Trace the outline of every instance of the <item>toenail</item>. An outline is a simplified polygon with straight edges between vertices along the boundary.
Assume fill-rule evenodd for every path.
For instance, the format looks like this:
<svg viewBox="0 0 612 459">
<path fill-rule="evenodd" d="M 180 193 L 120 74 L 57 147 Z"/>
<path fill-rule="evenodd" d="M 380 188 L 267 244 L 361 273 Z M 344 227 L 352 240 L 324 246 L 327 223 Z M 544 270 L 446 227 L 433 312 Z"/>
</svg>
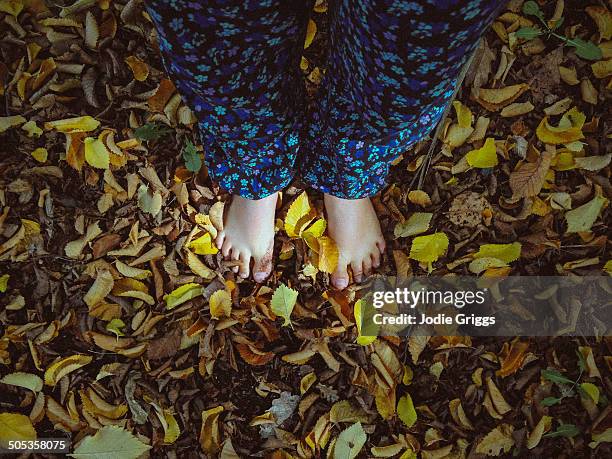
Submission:
<svg viewBox="0 0 612 459">
<path fill-rule="evenodd" d="M 348 279 L 346 278 L 339 278 L 335 283 L 336 287 L 340 289 L 342 289 L 348 286 Z"/>
</svg>

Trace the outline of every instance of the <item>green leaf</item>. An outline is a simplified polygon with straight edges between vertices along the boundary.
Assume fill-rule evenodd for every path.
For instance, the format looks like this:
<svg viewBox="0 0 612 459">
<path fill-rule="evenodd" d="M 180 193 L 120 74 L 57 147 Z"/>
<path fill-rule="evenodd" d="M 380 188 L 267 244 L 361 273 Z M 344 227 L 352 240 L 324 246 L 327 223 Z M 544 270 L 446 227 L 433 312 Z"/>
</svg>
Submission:
<svg viewBox="0 0 612 459">
<path fill-rule="evenodd" d="M 561 402 L 562 400 L 562 398 L 552 397 L 547 397 L 542 400 L 541 400 L 540 404 L 543 406 L 548 407 L 555 405 Z"/>
<path fill-rule="evenodd" d="M 415 424 L 417 420 L 417 414 L 411 397 L 409 394 L 405 394 L 405 395 L 401 397 L 399 401 L 398 400 L 397 411 L 398 415 L 405 425 L 409 428 Z"/>
<path fill-rule="evenodd" d="M 118 337 L 126 335 L 120 330 L 125 327 L 125 323 L 120 319 L 116 318 L 110 321 L 106 326 L 106 330 L 113 333 L 114 334 Z"/>
<path fill-rule="evenodd" d="M 164 124 L 151 123 L 148 123 L 134 130 L 134 136 L 140 140 L 146 141 L 157 140 L 173 131 Z"/>
<path fill-rule="evenodd" d="M 202 160 L 194 144 L 188 139 L 182 151 L 182 155 L 185 162 L 185 167 L 190 171 L 196 173 L 201 169 L 202 165 Z"/>
<path fill-rule="evenodd" d="M 516 37 L 522 39 L 530 40 L 535 38 L 543 34 L 543 33 L 539 28 L 533 27 L 522 27 L 515 32 Z"/>
<path fill-rule="evenodd" d="M 573 385 L 574 381 L 564 376 L 556 370 L 551 370 L 547 369 L 541 371 L 541 376 L 546 379 L 552 382 L 560 384 L 568 384 Z"/>
<path fill-rule="evenodd" d="M 79 459 L 135 459 L 151 448 L 138 440 L 134 435 L 120 427 L 116 426 L 106 426 L 98 430 L 95 435 L 85 437 L 79 444 L 72 454 L 67 454 L 72 457 Z"/>
<path fill-rule="evenodd" d="M 340 433 L 334 446 L 334 459 L 354 459 L 360 452 L 367 440 L 366 434 L 362 427 L 361 423 L 357 422 Z"/>
<path fill-rule="evenodd" d="M 43 387 L 43 380 L 38 376 L 34 374 L 22 372 L 15 372 L 5 375 L 0 381 L 5 384 L 17 386 L 21 387 L 26 388 L 35 392 L 40 392 Z"/>
<path fill-rule="evenodd" d="M 529 15 L 535 16 L 543 20 L 544 16 L 542 11 L 539 6 L 535 1 L 531 0 L 529 0 L 523 4 L 523 6 L 522 10 L 524 14 Z"/>
<path fill-rule="evenodd" d="M 271 299 L 271 309 L 276 315 L 285 319 L 283 326 L 291 325 L 291 321 L 290 317 L 296 302 L 298 295 L 297 291 L 288 287 L 282 282 L 281 285 L 275 290 Z"/>
<path fill-rule="evenodd" d="M 578 435 L 582 432 L 573 424 L 560 424 L 556 430 L 543 435 L 543 438 L 547 438 L 564 437 L 570 438 Z"/>
<path fill-rule="evenodd" d="M 180 305 L 197 297 L 202 295 L 203 291 L 201 285 L 196 283 L 188 283 L 182 285 L 171 292 L 171 293 L 164 295 L 163 299 L 166 303 L 166 309 L 172 309 Z"/>
<path fill-rule="evenodd" d="M 565 213 L 565 218 L 567 222 L 567 233 L 581 232 L 585 232 L 589 231 L 599 215 L 602 209 L 607 205 L 608 201 L 604 196 L 595 196 L 592 200 L 576 208 Z"/>
<path fill-rule="evenodd" d="M 591 42 L 583 40 L 579 38 L 575 38 L 571 39 L 566 39 L 566 43 L 570 46 L 574 47 L 578 56 L 584 59 L 591 60 L 598 60 L 602 59 L 603 55 L 601 50 L 598 46 Z"/>
<path fill-rule="evenodd" d="M 416 212 L 402 223 L 399 223 L 395 226 L 394 233 L 395 238 L 407 237 L 423 233 L 427 231 L 433 215 L 432 213 Z"/>
</svg>

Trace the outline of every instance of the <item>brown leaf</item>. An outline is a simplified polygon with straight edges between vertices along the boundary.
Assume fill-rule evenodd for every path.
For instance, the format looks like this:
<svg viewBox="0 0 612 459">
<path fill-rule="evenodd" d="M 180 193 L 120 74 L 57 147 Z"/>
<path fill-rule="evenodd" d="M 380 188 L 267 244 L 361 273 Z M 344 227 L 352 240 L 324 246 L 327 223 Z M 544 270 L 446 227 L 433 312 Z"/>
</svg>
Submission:
<svg viewBox="0 0 612 459">
<path fill-rule="evenodd" d="M 516 170 L 510 174 L 509 182 L 514 198 L 535 196 L 539 193 L 544 183 L 546 175 L 549 170 L 552 156 L 550 152 L 546 150 L 541 153 L 536 162 L 530 163 L 525 163 Z"/>
</svg>

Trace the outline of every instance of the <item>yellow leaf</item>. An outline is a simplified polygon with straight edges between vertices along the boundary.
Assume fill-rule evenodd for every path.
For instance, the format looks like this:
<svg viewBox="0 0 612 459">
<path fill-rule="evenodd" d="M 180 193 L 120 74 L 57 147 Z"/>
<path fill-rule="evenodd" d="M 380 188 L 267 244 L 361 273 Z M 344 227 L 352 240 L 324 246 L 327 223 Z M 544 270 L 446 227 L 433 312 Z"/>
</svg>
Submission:
<svg viewBox="0 0 612 459">
<path fill-rule="evenodd" d="M 453 106 L 456 112 L 457 118 L 457 122 L 460 127 L 465 128 L 471 127 L 472 121 L 472 113 L 470 109 L 459 101 L 453 101 Z"/>
<path fill-rule="evenodd" d="M 171 444 L 175 442 L 180 435 L 181 431 L 177 421 L 171 411 L 166 409 L 167 410 L 163 410 L 163 417 L 165 421 L 166 425 L 164 425 L 164 444 Z"/>
<path fill-rule="evenodd" d="M 288 236 L 294 238 L 300 237 L 304 228 L 315 218 L 315 212 L 311 207 L 306 192 L 302 192 L 292 203 L 289 208 L 284 223 L 284 227 Z"/>
<path fill-rule="evenodd" d="M 612 36 L 612 13 L 604 6 L 589 6 L 584 9 L 594 21 L 596 24 L 599 31 L 600 36 L 602 39 L 609 40 Z"/>
<path fill-rule="evenodd" d="M 18 126 L 26 122 L 26 118 L 20 115 L 16 115 L 14 116 L 0 117 L 0 133 L 2 133 L 13 127 Z"/>
<path fill-rule="evenodd" d="M 24 6 L 24 0 L 0 0 L 0 11 L 4 12 L 13 16 L 16 18 L 22 10 Z"/>
<path fill-rule="evenodd" d="M 480 88 L 473 92 L 477 102 L 490 111 L 497 111 L 513 102 L 525 92 L 529 89 L 529 85 L 525 83 L 494 89 Z"/>
<path fill-rule="evenodd" d="M 306 35 L 304 45 L 304 49 L 308 48 L 312 43 L 316 34 L 317 30 L 317 26 L 315 22 L 311 19 L 309 19 L 307 27 Z"/>
<path fill-rule="evenodd" d="M 596 78 L 601 79 L 606 78 L 612 74 L 612 59 L 607 59 L 609 60 L 599 61 L 591 64 L 591 68 Z"/>
<path fill-rule="evenodd" d="M 195 283 L 187 283 L 173 290 L 171 293 L 164 295 L 163 299 L 166 303 L 166 309 L 172 309 L 179 305 L 199 296 L 202 295 L 202 285 Z"/>
<path fill-rule="evenodd" d="M 499 456 L 502 451 L 506 453 L 510 451 L 515 442 L 515 441 L 512 435 L 514 431 L 514 426 L 507 424 L 501 424 L 490 432 L 480 441 L 476 447 L 475 452 L 481 454 L 492 456 Z"/>
<path fill-rule="evenodd" d="M 0 293 L 5 293 L 8 287 L 8 282 L 10 278 L 10 276 L 9 274 L 5 274 L 1 276 L 0 277 Z"/>
<path fill-rule="evenodd" d="M 206 453 L 212 455 L 218 451 L 220 447 L 219 416 L 224 409 L 223 406 L 219 406 L 203 411 L 201 415 L 202 423 L 199 440 L 202 450 Z"/>
<path fill-rule="evenodd" d="M 596 406 L 599 402 L 600 392 L 598 387 L 591 383 L 586 382 L 588 383 L 581 383 L 580 386 L 583 391 L 592 399 Z"/>
<path fill-rule="evenodd" d="M 539 444 L 544 433 L 551 429 L 552 423 L 552 417 L 544 415 L 529 434 L 526 443 L 526 447 L 529 449 L 533 449 Z"/>
<path fill-rule="evenodd" d="M 94 282 L 86 294 L 84 295 L 83 300 L 87 305 L 90 308 L 101 302 L 111 291 L 114 284 L 114 280 L 111 274 L 108 270 L 100 270 L 97 274 Z"/>
<path fill-rule="evenodd" d="M 466 154 L 467 163 L 471 166 L 477 168 L 490 168 L 496 166 L 498 163 L 495 142 L 493 138 L 487 138 L 482 148 L 472 150 Z"/>
<path fill-rule="evenodd" d="M 318 269 L 323 272 L 330 273 L 334 272 L 337 268 L 339 257 L 339 250 L 334 240 L 327 236 L 323 236 L 318 239 L 319 250 L 318 257 Z"/>
<path fill-rule="evenodd" d="M 215 272 L 203 263 L 193 252 L 187 250 L 185 251 L 186 257 L 186 261 L 188 266 L 193 273 L 207 280 L 212 280 L 215 276 Z"/>
<path fill-rule="evenodd" d="M 82 116 L 78 117 L 48 122 L 44 124 L 45 129 L 55 129 L 60 132 L 66 133 L 89 132 L 95 130 L 101 123 L 90 116 Z"/>
<path fill-rule="evenodd" d="M 478 252 L 474 254 L 474 258 L 480 258 L 491 257 L 496 258 L 508 263 L 518 260 L 520 258 L 522 245 L 520 242 L 516 242 L 509 244 L 485 244 L 481 245 Z"/>
<path fill-rule="evenodd" d="M 37 436 L 36 432 L 29 417 L 22 414 L 14 413 L 0 413 L 0 447 L 6 448 L 10 441 L 22 441 L 35 440 Z"/>
<path fill-rule="evenodd" d="M 145 81 L 149 74 L 149 68 L 147 64 L 140 59 L 135 56 L 130 56 L 125 59 L 125 61 L 130 68 L 136 81 Z"/>
<path fill-rule="evenodd" d="M 39 147 L 34 150 L 31 154 L 33 158 L 37 161 L 41 163 L 45 163 L 47 161 L 48 157 L 48 153 L 47 149 L 43 147 Z"/>
<path fill-rule="evenodd" d="M 309 391 L 308 390 L 317 379 L 316 373 L 312 372 L 310 372 L 303 377 L 300 382 L 300 393 L 302 396 L 305 392 Z"/>
<path fill-rule="evenodd" d="M 582 128 L 586 120 L 585 115 L 578 110 L 577 107 L 573 107 L 562 116 L 558 126 L 553 126 L 548 123 L 548 117 L 544 117 L 536 130 L 537 136 L 542 142 L 555 145 L 574 142 L 583 138 Z"/>
<path fill-rule="evenodd" d="M 322 218 L 319 218 L 303 232 L 302 237 L 306 238 L 309 237 L 320 238 L 323 234 L 326 228 L 326 220 Z"/>
<path fill-rule="evenodd" d="M 353 312 L 358 333 L 356 341 L 359 345 L 364 346 L 368 345 L 375 341 L 378 338 L 375 336 L 362 336 L 363 318 L 363 302 L 361 299 L 355 302 Z"/>
<path fill-rule="evenodd" d="M 559 66 L 559 70 L 560 76 L 562 81 L 571 86 L 579 84 L 580 82 L 577 77 L 577 72 L 575 67 L 567 67 Z"/>
<path fill-rule="evenodd" d="M 397 413 L 400 418 L 408 428 L 412 427 L 416 423 L 417 419 L 417 415 L 411 396 L 408 394 L 403 395 L 398 402 L 397 409 Z"/>
<path fill-rule="evenodd" d="M 608 260 L 605 264 L 603 270 L 604 268 L 604 271 L 608 273 L 608 274 L 612 276 L 612 260 Z"/>
<path fill-rule="evenodd" d="M 230 294 L 224 289 L 221 289 L 214 292 L 210 297 L 209 302 L 210 311 L 212 319 L 218 319 L 224 317 L 230 317 L 232 307 L 232 303 Z"/>
<path fill-rule="evenodd" d="M 218 253 L 218 248 L 213 244 L 211 233 L 205 233 L 204 235 L 190 242 L 187 247 L 190 249 L 192 249 L 195 254 L 204 255 L 213 255 Z"/>
<path fill-rule="evenodd" d="M 115 261 L 115 266 L 119 272 L 121 274 L 126 277 L 142 280 L 152 276 L 152 272 L 149 270 L 142 269 L 135 267 L 130 266 L 124 263 L 119 260 Z"/>
<path fill-rule="evenodd" d="M 431 263 L 436 261 L 440 256 L 446 252 L 449 244 L 449 240 L 445 233 L 439 232 L 430 235 L 418 236 L 412 242 L 409 258 L 425 263 Z"/>
<path fill-rule="evenodd" d="M 31 139 L 33 137 L 38 138 L 42 134 L 43 130 L 37 126 L 36 122 L 34 121 L 29 121 L 24 124 L 21 127 L 27 134 Z"/>
<path fill-rule="evenodd" d="M 86 137 L 84 140 L 85 158 L 88 164 L 95 168 L 104 169 L 108 169 L 110 164 L 110 154 L 103 142 L 101 140 L 90 137 Z"/>
<path fill-rule="evenodd" d="M 49 386 L 54 386 L 59 382 L 62 377 L 88 364 L 92 361 L 92 357 L 86 355 L 76 354 L 59 360 L 50 365 L 45 372 L 44 379 L 45 384 Z"/>
<path fill-rule="evenodd" d="M 408 193 L 408 200 L 412 203 L 424 207 L 431 205 L 432 201 L 428 194 L 422 190 L 413 190 Z"/>
</svg>

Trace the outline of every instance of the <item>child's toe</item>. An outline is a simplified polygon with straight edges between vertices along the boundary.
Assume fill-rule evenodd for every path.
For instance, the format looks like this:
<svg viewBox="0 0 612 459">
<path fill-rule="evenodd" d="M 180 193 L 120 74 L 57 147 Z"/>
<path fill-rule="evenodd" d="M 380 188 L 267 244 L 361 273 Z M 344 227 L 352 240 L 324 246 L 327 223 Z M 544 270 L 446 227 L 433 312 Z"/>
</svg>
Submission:
<svg viewBox="0 0 612 459">
<path fill-rule="evenodd" d="M 332 285 L 336 288 L 341 290 L 347 287 L 349 279 L 348 276 L 347 268 L 346 264 L 340 261 L 337 268 L 332 275 L 331 278 Z"/>
<path fill-rule="evenodd" d="M 249 274 L 249 270 L 251 257 L 250 254 L 246 253 L 242 253 L 240 256 L 240 262 L 241 264 L 239 268 L 239 276 L 243 278 L 248 278 Z"/>
</svg>

